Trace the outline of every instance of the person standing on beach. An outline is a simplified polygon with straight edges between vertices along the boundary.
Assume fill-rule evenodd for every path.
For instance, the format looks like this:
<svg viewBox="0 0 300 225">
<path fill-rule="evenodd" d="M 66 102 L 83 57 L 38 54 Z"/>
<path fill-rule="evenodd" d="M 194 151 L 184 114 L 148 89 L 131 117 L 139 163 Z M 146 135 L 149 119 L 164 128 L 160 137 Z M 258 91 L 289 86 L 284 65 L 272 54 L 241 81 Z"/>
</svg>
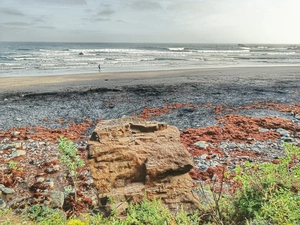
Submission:
<svg viewBox="0 0 300 225">
<path fill-rule="evenodd" d="M 100 72 L 101 68 L 100 63 L 98 66 Z"/>
</svg>

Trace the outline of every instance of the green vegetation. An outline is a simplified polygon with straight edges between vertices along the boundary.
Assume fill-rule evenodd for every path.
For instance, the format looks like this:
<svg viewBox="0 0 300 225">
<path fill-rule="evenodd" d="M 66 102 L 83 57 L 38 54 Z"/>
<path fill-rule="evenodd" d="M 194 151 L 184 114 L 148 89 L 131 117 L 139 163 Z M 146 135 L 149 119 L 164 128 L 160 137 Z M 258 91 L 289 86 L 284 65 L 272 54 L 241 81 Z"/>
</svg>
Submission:
<svg viewBox="0 0 300 225">
<path fill-rule="evenodd" d="M 157 225 L 186 225 L 199 224 L 199 220 L 197 214 L 188 214 L 182 210 L 174 216 L 168 209 L 163 206 L 160 200 L 149 201 L 145 199 L 139 204 L 129 204 L 126 214 L 121 217 L 118 215 L 113 213 L 110 217 L 104 217 L 99 214 L 95 215 L 87 214 L 82 215 L 78 218 L 75 217 L 67 219 L 57 210 L 46 207 L 35 205 L 31 207 L 23 214 L 23 218 L 29 218 L 33 220 L 38 224 L 43 225 L 54 225 L 58 224 L 63 225 L 134 225 L 142 225 L 146 224 Z"/>
<path fill-rule="evenodd" d="M 23 168 L 22 167 L 18 167 L 18 162 L 13 161 L 9 161 L 8 166 L 8 168 L 10 171 L 15 170 L 23 171 Z"/>
<path fill-rule="evenodd" d="M 252 163 L 246 162 L 244 168 L 238 166 L 235 170 L 235 181 L 242 186 L 236 193 L 235 195 L 222 198 L 218 204 L 222 206 L 218 217 L 222 223 L 219 224 L 278 224 L 285 225 L 300 224 L 300 166 L 299 161 L 300 151 L 298 147 L 293 146 L 290 144 L 286 144 L 286 157 L 281 158 L 277 164 L 274 164 L 270 162 L 262 163 Z"/>
<path fill-rule="evenodd" d="M 75 146 L 71 140 L 67 140 L 66 138 L 62 137 L 60 137 L 59 142 L 59 151 L 61 155 L 60 160 L 63 166 L 69 171 L 69 175 L 68 176 L 72 179 L 74 188 L 75 198 L 77 201 L 77 195 L 78 175 L 78 169 L 83 166 L 84 166 L 84 162 L 80 157 L 78 154 L 78 150 Z M 72 187 L 68 186 L 69 187 L 66 187 L 65 191 L 71 193 L 72 191 Z"/>
<path fill-rule="evenodd" d="M 252 225 L 265 225 L 272 224 L 289 225 L 300 224 L 300 148 L 286 144 L 286 156 L 280 159 L 275 163 L 268 162 L 262 163 L 253 163 L 247 162 L 245 165 L 236 167 L 234 181 L 237 188 L 235 194 L 224 193 L 222 182 L 229 176 L 228 172 L 224 173 L 224 177 L 219 181 L 214 183 L 207 189 L 207 187 L 199 187 L 200 191 L 205 195 L 202 200 L 208 199 L 209 204 L 200 207 L 199 212 L 191 213 L 187 213 L 182 209 L 178 214 L 173 214 L 166 208 L 162 204 L 160 200 L 149 201 L 145 199 L 138 204 L 129 204 L 126 210 L 119 214 L 117 209 L 112 208 L 111 216 L 105 217 L 101 214 L 83 214 L 78 217 L 67 218 L 62 211 L 38 205 L 33 205 L 24 212 L 22 216 L 33 221 L 37 224 L 86 225 L 106 224 L 107 225 L 140 225 L 144 224 L 163 225 L 192 225 L 196 224 L 219 225 L 239 224 Z M 83 165 L 83 161 L 77 155 L 77 150 L 71 141 L 61 138 L 59 142 L 59 147 L 61 154 L 61 161 L 71 173 L 75 186 L 77 181 L 77 169 Z M 7 216 L 9 211 L 4 211 L 0 209 L 0 217 Z M 212 192 L 208 189 L 215 190 L 217 183 L 219 183 L 219 192 Z M 2 224 L 16 224 L 10 222 L 14 220 L 4 220 Z M 26 222 L 21 224 L 30 224 Z"/>
</svg>

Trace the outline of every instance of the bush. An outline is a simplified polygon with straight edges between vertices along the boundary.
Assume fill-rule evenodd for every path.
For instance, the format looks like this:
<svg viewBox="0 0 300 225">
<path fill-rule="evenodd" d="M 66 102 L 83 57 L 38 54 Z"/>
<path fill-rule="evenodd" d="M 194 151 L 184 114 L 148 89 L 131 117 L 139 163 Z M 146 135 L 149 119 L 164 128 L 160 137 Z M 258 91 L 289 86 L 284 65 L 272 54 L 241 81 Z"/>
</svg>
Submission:
<svg viewBox="0 0 300 225">
<path fill-rule="evenodd" d="M 293 146 L 290 144 L 285 144 L 286 157 L 281 158 L 278 164 L 274 164 L 270 162 L 262 163 L 245 163 L 244 169 L 238 166 L 235 170 L 236 175 L 235 180 L 241 184 L 241 188 L 233 198 L 224 199 L 224 218 L 233 221 L 237 224 L 293 224 L 300 224 L 300 215 L 299 211 L 300 205 L 300 197 L 299 193 L 300 187 L 300 166 L 299 161 L 300 151 L 298 147 Z"/>
</svg>

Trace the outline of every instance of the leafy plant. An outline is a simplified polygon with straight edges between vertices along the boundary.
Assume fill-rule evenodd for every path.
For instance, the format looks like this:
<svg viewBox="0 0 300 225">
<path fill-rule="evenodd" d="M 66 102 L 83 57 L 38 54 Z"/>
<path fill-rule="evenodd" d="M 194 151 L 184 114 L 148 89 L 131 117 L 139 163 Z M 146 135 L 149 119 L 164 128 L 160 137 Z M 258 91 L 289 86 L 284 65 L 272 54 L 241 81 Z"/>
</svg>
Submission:
<svg viewBox="0 0 300 225">
<path fill-rule="evenodd" d="M 17 168 L 18 165 L 18 162 L 13 161 L 9 161 L 8 165 L 8 169 L 11 170 L 17 170 L 18 166 Z"/>
<path fill-rule="evenodd" d="M 36 222 L 38 222 L 39 225 L 47 225 L 64 224 L 66 223 L 66 219 L 62 216 L 61 212 L 58 210 L 53 209 L 46 206 L 38 205 L 40 204 L 36 204 L 31 206 L 22 214 L 23 219 L 24 218 L 28 218 Z"/>
<path fill-rule="evenodd" d="M 84 162 L 80 157 L 78 154 L 78 150 L 75 146 L 71 140 L 67 140 L 66 138 L 62 137 L 61 136 L 58 142 L 59 142 L 59 151 L 61 155 L 60 157 L 60 161 L 69 172 L 69 176 L 72 180 L 74 185 L 75 193 L 75 199 L 77 199 L 77 195 L 78 177 L 78 169 L 83 166 L 84 166 Z"/>
<path fill-rule="evenodd" d="M 235 170 L 236 175 L 235 180 L 241 184 L 242 186 L 240 190 L 227 206 L 230 218 L 236 221 L 250 221 L 254 220 L 259 221 L 264 221 L 265 224 L 300 224 L 300 215 L 299 211 L 300 205 L 300 198 L 299 194 L 300 186 L 300 166 L 299 162 L 300 150 L 299 148 L 290 144 L 285 144 L 286 157 L 281 158 L 279 164 L 274 164 L 270 162 L 262 163 L 245 163 L 244 169 L 238 166 Z"/>
</svg>

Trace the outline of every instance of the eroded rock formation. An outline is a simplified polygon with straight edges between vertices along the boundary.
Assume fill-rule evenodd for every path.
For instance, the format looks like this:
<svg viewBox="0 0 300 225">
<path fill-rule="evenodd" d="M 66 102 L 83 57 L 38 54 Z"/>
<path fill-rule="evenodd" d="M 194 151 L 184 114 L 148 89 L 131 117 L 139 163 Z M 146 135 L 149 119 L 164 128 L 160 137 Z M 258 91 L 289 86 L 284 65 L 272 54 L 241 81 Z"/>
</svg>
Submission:
<svg viewBox="0 0 300 225">
<path fill-rule="evenodd" d="M 173 211 L 180 210 L 181 205 L 187 210 L 192 210 L 197 208 L 199 201 L 197 194 L 192 192 L 193 182 L 188 173 L 194 165 L 190 155 L 181 143 L 179 131 L 176 127 L 170 126 L 164 123 L 154 122 L 149 122 L 142 119 L 128 117 L 100 122 L 95 129 L 89 142 L 88 149 L 88 154 L 89 162 L 94 182 L 98 191 L 101 204 L 105 205 L 109 197 L 113 197 L 115 201 L 140 201 L 144 196 L 150 199 L 159 198 Z"/>
</svg>

